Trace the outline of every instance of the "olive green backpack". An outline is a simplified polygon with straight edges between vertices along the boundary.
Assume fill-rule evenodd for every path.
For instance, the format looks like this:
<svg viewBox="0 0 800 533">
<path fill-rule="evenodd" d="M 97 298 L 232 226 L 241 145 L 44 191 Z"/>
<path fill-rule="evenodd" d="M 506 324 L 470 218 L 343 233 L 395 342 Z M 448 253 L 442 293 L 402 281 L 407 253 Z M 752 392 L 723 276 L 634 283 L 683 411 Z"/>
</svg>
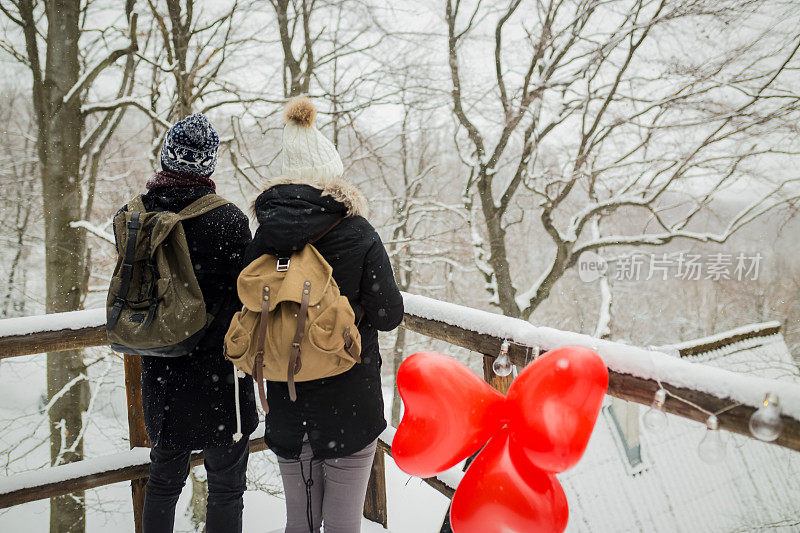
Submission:
<svg viewBox="0 0 800 533">
<path fill-rule="evenodd" d="M 182 221 L 197 217 L 230 202 L 217 195 L 209 194 L 198 199 L 178 213 L 167 211 L 147 211 L 140 195 L 128 203 L 126 211 L 119 212 L 114 219 L 114 230 L 117 244 L 118 258 L 107 296 L 107 331 L 111 348 L 121 353 L 167 357 L 179 357 L 194 350 L 221 307 L 221 303 L 209 314 L 193 269 Z"/>
</svg>

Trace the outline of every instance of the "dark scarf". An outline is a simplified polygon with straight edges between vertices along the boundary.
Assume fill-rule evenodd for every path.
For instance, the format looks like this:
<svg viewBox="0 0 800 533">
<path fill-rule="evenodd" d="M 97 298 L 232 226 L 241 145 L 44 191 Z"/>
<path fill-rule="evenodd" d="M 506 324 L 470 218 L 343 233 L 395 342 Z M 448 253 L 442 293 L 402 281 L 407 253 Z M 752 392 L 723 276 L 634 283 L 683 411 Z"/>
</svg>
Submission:
<svg viewBox="0 0 800 533">
<path fill-rule="evenodd" d="M 205 186 L 217 189 L 214 181 L 209 178 L 196 174 L 181 172 L 162 171 L 162 170 L 150 178 L 146 183 L 146 190 L 162 187 L 184 187 Z"/>
</svg>

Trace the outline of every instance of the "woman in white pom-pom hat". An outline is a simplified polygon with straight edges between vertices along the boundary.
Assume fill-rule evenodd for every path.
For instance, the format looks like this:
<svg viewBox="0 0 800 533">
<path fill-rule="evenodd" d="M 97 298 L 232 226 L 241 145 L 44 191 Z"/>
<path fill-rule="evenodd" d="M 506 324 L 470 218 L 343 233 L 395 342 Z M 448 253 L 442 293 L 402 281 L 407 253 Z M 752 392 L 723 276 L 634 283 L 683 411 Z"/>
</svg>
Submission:
<svg viewBox="0 0 800 533">
<path fill-rule="evenodd" d="M 314 125 L 316 111 L 309 98 L 295 98 L 287 104 L 283 137 L 282 175 L 269 181 L 254 203 L 254 211 L 259 223 L 254 239 L 246 252 L 245 262 L 249 263 L 264 254 L 287 257 L 324 232 L 314 245 L 333 270 L 333 277 L 355 312 L 362 343 L 361 361 L 342 374 L 327 378 L 296 383 L 296 401 L 291 401 L 287 382 L 267 382 L 268 411 L 265 440 L 278 456 L 286 498 L 287 518 L 286 533 L 317 531 L 323 522 L 326 533 L 359 532 L 366 490 L 378 436 L 385 428 L 380 372 L 381 364 L 377 332 L 395 329 L 403 318 L 403 302 L 393 276 L 390 262 L 379 235 L 367 220 L 367 202 L 360 190 L 343 178 L 343 163 L 335 147 Z"/>
</svg>

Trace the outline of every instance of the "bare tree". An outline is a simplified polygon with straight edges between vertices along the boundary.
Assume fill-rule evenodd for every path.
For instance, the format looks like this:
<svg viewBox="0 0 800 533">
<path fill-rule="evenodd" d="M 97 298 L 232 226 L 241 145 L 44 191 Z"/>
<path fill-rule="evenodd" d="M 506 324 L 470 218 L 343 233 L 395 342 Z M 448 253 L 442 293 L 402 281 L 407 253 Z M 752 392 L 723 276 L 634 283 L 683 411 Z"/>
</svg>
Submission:
<svg viewBox="0 0 800 533">
<path fill-rule="evenodd" d="M 112 51 L 91 66 L 82 65 L 79 43 L 85 20 L 83 2 L 62 0 L 39 2 L 35 0 L 14 0 L 0 5 L 5 16 L 21 29 L 25 45 L 23 53 L 7 43 L 5 49 L 29 68 L 32 76 L 32 95 L 37 134 L 37 144 L 45 223 L 46 309 L 49 313 L 75 310 L 81 307 L 87 284 L 86 231 L 71 225 L 83 219 L 92 204 L 83 189 L 82 160 L 102 140 L 103 132 L 114 119 L 113 111 L 99 122 L 100 128 L 91 131 L 83 139 L 85 116 L 81 108 L 92 84 L 101 73 L 122 57 L 130 57 L 136 49 L 136 23 L 132 0 L 125 2 L 125 11 L 130 24 L 125 45 Z M 81 460 L 83 456 L 82 431 L 82 416 L 88 405 L 88 388 L 85 379 L 78 379 L 86 370 L 81 351 L 71 351 L 47 355 L 47 396 L 61 398 L 49 409 L 52 461 L 66 463 Z M 50 528 L 52 532 L 81 531 L 85 529 L 84 494 L 80 493 L 51 499 Z M 131 73 L 126 70 L 121 86 L 126 87 Z M 44 44 L 44 55 L 40 50 Z"/>
<path fill-rule="evenodd" d="M 276 40 L 253 37 L 252 42 L 260 44 L 266 57 L 273 49 L 281 60 L 280 74 L 282 97 L 275 100 L 261 98 L 263 103 L 273 104 L 261 115 L 252 114 L 258 121 L 261 133 L 278 130 L 283 124 L 276 123 L 286 99 L 303 94 L 310 94 L 318 99 L 318 128 L 332 130 L 332 139 L 342 155 L 346 174 L 363 158 L 373 157 L 374 153 L 366 145 L 367 137 L 373 132 L 359 123 L 362 112 L 377 104 L 392 101 L 393 88 L 386 89 L 379 82 L 387 72 L 385 64 L 372 55 L 387 37 L 386 32 L 375 24 L 371 2 L 360 0 L 333 2 L 318 0 L 270 0 L 271 13 L 278 30 Z M 254 150 L 238 118 L 234 117 L 232 122 L 235 138 L 231 144 L 230 157 L 237 174 L 256 190 L 260 188 L 258 182 L 266 178 L 272 165 L 279 157 L 263 157 Z"/>
<path fill-rule="evenodd" d="M 195 0 L 169 0 L 165 1 L 166 13 L 161 9 L 156 1 L 148 0 L 153 22 L 161 36 L 161 40 L 153 42 L 151 53 L 155 59 L 152 63 L 153 75 L 150 87 L 150 110 L 170 123 L 185 117 L 194 112 L 206 113 L 221 106 L 249 104 L 255 102 L 270 101 L 246 90 L 222 76 L 231 59 L 252 36 L 237 31 L 237 26 L 243 23 L 247 12 L 243 11 L 238 0 L 218 12 L 195 10 Z M 158 102 L 165 92 L 162 88 L 163 74 L 173 77 L 174 90 L 166 92 L 167 102 L 159 108 Z"/>
<path fill-rule="evenodd" d="M 220 13 L 208 16 L 199 10 L 195 11 L 194 0 L 169 0 L 165 2 L 166 11 L 159 7 L 159 3 L 148 0 L 153 23 L 162 39 L 153 41 L 150 53 L 155 59 L 151 61 L 152 75 L 150 79 L 148 108 L 152 123 L 152 137 L 153 141 L 151 158 L 155 163 L 164 134 L 171 124 L 197 111 L 206 113 L 218 107 L 230 104 L 240 104 L 256 100 L 243 97 L 237 85 L 227 83 L 218 76 L 229 61 L 231 54 L 242 41 L 232 36 L 239 8 L 239 2 L 234 2 Z M 172 77 L 172 91 L 164 90 L 165 76 Z"/>
<path fill-rule="evenodd" d="M 308 93 L 315 65 L 314 50 L 315 35 L 311 34 L 311 17 L 317 3 L 317 0 L 269 0 L 275 11 L 283 54 L 283 88 L 285 97 L 291 97 Z M 296 51 L 298 41 L 300 50 Z"/>
<path fill-rule="evenodd" d="M 3 153 L 0 157 L 0 171 L 5 187 L 6 194 L 1 206 L 12 215 L 3 217 L 2 228 L 4 234 L 8 232 L 8 247 L 13 250 L 11 259 L 7 266 L 7 282 L 5 293 L 0 301 L 0 317 L 23 315 L 26 309 L 25 278 L 24 257 L 30 244 L 31 225 L 36 218 L 34 206 L 37 199 L 35 183 L 37 179 L 37 162 L 35 141 L 26 133 L 33 125 L 29 112 L 20 112 L 24 107 L 21 94 L 9 92 L 9 99 L 3 102 L 1 121 L 8 126 L 7 134 L 10 134 L 2 146 Z M 11 124 L 16 125 L 16 131 L 12 134 Z M 11 140 L 10 135 L 16 137 L 16 142 Z"/>
<path fill-rule="evenodd" d="M 386 246 L 400 291 L 423 290 L 426 283 L 420 276 L 421 270 L 436 280 L 444 276 L 429 267 L 434 264 L 442 265 L 447 261 L 445 250 L 437 249 L 436 236 L 452 231 L 441 217 L 450 213 L 442 202 L 437 202 L 430 191 L 425 189 L 425 185 L 431 183 L 431 175 L 435 172 L 434 149 L 430 132 L 426 131 L 423 125 L 412 126 L 412 121 L 421 122 L 419 108 L 422 102 L 411 95 L 403 83 L 400 101 L 403 111 L 399 135 L 399 154 L 388 162 L 379 157 L 378 173 L 385 189 L 389 194 L 391 210 L 386 226 L 391 233 Z M 407 333 L 405 329 L 398 328 L 392 350 L 392 369 L 395 381 L 399 367 L 407 353 Z M 398 390 L 395 385 L 391 413 L 391 424 L 396 427 L 400 423 L 401 403 Z M 399 165 L 395 163 L 399 158 Z"/>
<path fill-rule="evenodd" d="M 798 98 L 781 87 L 782 76 L 791 69 L 800 42 L 797 38 L 764 51 L 764 33 L 737 50 L 700 66 L 674 66 L 652 73 L 652 59 L 641 58 L 660 28 L 674 28 L 682 21 L 701 20 L 710 24 L 732 17 L 742 17 L 761 7 L 726 3 L 632 1 L 613 4 L 590 0 L 572 3 L 540 2 L 521 10 L 522 0 L 513 0 L 500 10 L 489 10 L 477 1 L 465 22 L 458 22 L 464 4 L 459 0 L 448 0 L 445 10 L 454 115 L 469 148 L 460 148 L 468 173 L 463 202 L 471 217 L 475 261 L 485 280 L 490 299 L 506 315 L 527 318 L 549 295 L 554 285 L 582 253 L 612 247 L 662 245 L 678 238 L 720 243 L 770 209 L 795 197 L 790 179 L 760 189 L 752 202 L 717 231 L 697 230 L 691 224 L 697 214 L 706 210 L 720 192 L 744 177 L 757 177 L 746 163 L 768 154 L 794 155 L 794 148 L 769 148 L 770 128 L 785 130 L 788 119 L 796 114 Z M 538 226 L 552 241 L 550 265 L 525 288 L 517 288 L 508 246 L 510 225 L 509 210 L 526 190 L 538 206 Z M 497 16 L 493 34 L 495 112 L 486 105 L 486 90 L 467 92 L 461 72 L 459 51 L 484 17 Z M 649 215 L 649 224 L 633 234 L 592 238 L 589 230 L 596 217 L 627 216 L 638 210 Z M 528 48 L 524 63 L 506 61 L 505 56 L 519 57 L 519 39 L 506 44 L 506 30 L 513 21 Z M 694 178 L 701 174 L 711 175 L 697 188 Z M 730 105 L 731 88 L 742 96 Z"/>
</svg>

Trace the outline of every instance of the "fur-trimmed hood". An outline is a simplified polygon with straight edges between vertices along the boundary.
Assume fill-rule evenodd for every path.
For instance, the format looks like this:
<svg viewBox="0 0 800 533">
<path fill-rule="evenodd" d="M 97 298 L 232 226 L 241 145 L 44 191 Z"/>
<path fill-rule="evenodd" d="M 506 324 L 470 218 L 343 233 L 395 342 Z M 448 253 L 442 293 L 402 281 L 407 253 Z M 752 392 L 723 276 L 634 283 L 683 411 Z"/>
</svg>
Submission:
<svg viewBox="0 0 800 533">
<path fill-rule="evenodd" d="M 358 216 L 367 217 L 369 210 L 366 198 L 359 188 L 354 185 L 343 178 L 312 179 L 278 176 L 264 181 L 263 190 L 266 191 L 278 185 L 308 185 L 322 191 L 322 196 L 328 196 L 345 206 L 347 210 L 347 216 Z M 255 213 L 255 200 L 252 208 Z"/>
<path fill-rule="evenodd" d="M 329 228 L 338 220 L 345 218 L 349 220 L 364 219 L 367 207 L 366 199 L 359 189 L 341 178 L 312 181 L 307 179 L 281 177 L 272 179 L 265 183 L 265 189 L 256 199 L 253 205 L 253 212 L 259 224 L 251 249 L 255 256 L 265 253 L 276 255 L 298 251 L 320 234 Z"/>
</svg>

